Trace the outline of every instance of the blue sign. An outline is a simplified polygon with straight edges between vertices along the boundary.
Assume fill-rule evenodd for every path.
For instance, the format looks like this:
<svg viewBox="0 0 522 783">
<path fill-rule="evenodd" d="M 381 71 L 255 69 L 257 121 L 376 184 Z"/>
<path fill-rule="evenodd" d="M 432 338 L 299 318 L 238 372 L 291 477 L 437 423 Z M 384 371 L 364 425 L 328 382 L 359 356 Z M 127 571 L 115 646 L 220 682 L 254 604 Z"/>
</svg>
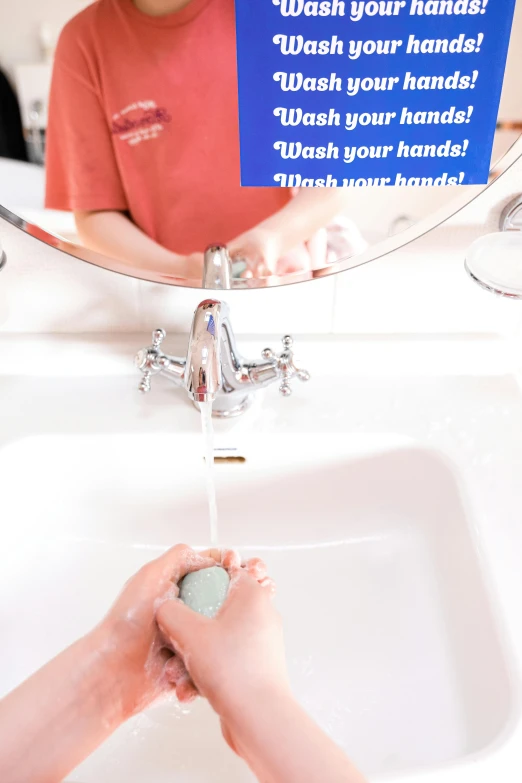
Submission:
<svg viewBox="0 0 522 783">
<path fill-rule="evenodd" d="M 487 181 L 515 0 L 333 0 L 329 2 L 298 0 L 235 0 L 236 10 L 242 186 L 292 186 L 447 185 L 480 184 Z"/>
</svg>

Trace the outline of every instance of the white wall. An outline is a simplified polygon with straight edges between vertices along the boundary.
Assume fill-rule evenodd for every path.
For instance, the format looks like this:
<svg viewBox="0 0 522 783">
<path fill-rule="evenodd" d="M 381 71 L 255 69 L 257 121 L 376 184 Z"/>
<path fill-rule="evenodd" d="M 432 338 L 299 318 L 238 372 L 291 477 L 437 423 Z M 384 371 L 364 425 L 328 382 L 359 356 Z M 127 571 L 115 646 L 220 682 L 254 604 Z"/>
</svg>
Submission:
<svg viewBox="0 0 522 783">
<path fill-rule="evenodd" d="M 73 16 L 85 7 L 90 4 L 91 0 L 0 0 L 0 65 L 11 73 L 14 65 L 18 64 L 39 62 L 42 58 L 39 36 L 39 28 L 42 23 L 50 23 L 58 31 Z"/>
</svg>

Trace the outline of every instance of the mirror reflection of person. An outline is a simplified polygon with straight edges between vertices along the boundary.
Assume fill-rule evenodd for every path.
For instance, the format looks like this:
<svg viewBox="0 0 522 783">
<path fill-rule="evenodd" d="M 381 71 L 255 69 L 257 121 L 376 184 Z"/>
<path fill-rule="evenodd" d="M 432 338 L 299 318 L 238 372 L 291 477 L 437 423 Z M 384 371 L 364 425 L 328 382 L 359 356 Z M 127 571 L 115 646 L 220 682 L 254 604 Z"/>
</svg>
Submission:
<svg viewBox="0 0 522 783">
<path fill-rule="evenodd" d="M 47 139 L 47 208 L 73 211 L 80 240 L 89 248 L 142 269 L 161 274 L 194 279 L 201 277 L 204 249 L 209 243 L 226 242 L 233 257 L 249 260 L 252 269 L 283 273 L 325 264 L 328 250 L 324 229 L 343 208 L 347 193 L 342 189 L 308 188 L 293 195 L 289 189 L 240 187 L 239 145 L 234 0 L 98 0 L 72 19 L 63 30 L 55 53 Z"/>
</svg>

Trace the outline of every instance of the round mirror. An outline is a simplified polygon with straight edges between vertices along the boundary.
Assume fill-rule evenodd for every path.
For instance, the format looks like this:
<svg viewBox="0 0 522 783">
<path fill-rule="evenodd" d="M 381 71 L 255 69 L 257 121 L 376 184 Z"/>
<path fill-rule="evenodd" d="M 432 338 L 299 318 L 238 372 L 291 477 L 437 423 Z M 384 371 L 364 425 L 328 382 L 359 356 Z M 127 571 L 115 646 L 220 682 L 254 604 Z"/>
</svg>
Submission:
<svg viewBox="0 0 522 783">
<path fill-rule="evenodd" d="M 425 232 L 481 193 L 486 185 L 354 187 L 334 188 L 241 187 L 234 0 L 54 0 L 24 0 L 14 5 L 4 3 L 0 12 L 0 217 L 67 253 L 113 271 L 165 284 L 212 288 L 253 288 L 300 282 L 361 265 Z M 490 168 L 490 183 L 505 170 L 511 147 L 522 132 L 522 100 L 518 81 L 522 68 L 522 7 L 516 7 Z"/>
</svg>

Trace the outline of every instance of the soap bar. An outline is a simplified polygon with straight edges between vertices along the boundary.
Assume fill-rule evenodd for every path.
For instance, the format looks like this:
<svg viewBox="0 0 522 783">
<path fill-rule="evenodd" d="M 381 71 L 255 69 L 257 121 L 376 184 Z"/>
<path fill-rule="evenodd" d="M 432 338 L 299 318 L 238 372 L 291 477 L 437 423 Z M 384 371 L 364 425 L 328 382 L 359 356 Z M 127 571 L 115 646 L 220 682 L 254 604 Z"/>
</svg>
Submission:
<svg viewBox="0 0 522 783">
<path fill-rule="evenodd" d="M 218 566 L 203 569 L 187 574 L 181 581 L 179 585 L 180 589 L 179 598 L 188 606 L 195 611 L 208 617 L 213 617 L 225 601 L 228 590 L 230 579 L 226 570 Z"/>
<path fill-rule="evenodd" d="M 243 261 L 238 260 L 232 263 L 232 277 L 235 279 L 239 279 L 243 273 L 248 269 L 247 263 Z"/>
</svg>

